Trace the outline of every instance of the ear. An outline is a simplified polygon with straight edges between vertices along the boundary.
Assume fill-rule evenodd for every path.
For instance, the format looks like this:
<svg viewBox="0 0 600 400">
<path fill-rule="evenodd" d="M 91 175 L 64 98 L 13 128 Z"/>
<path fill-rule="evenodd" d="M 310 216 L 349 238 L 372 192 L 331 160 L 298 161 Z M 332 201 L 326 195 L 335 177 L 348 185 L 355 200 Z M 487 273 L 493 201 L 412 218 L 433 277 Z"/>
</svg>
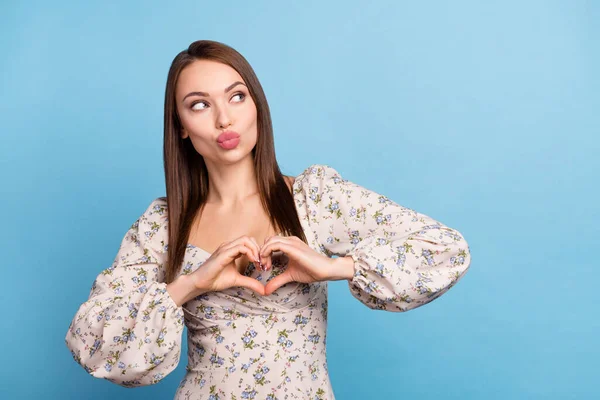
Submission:
<svg viewBox="0 0 600 400">
<path fill-rule="evenodd" d="M 184 127 L 181 132 L 181 138 L 184 139 L 188 138 L 189 135 L 188 134 Z"/>
</svg>

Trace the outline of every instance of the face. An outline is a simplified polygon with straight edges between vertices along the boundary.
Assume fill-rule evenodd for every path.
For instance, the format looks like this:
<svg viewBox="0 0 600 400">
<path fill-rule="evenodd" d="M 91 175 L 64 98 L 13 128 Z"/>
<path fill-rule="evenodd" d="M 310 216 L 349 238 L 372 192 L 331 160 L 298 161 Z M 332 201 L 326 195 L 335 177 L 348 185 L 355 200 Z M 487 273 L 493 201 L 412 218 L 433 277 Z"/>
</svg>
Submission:
<svg viewBox="0 0 600 400">
<path fill-rule="evenodd" d="M 183 129 L 180 134 L 183 139 L 189 138 L 197 152 L 204 156 L 205 162 L 224 163 L 233 163 L 250 154 L 257 141 L 257 109 L 246 85 L 239 73 L 229 66 L 218 62 L 207 60 L 197 60 L 184 68 L 181 72 L 177 82 L 175 92 L 177 109 Z M 219 136 L 224 132 L 233 132 L 239 134 L 239 143 L 235 147 L 228 149 L 222 147 L 218 142 Z M 235 140 L 227 142 L 231 146 L 235 145 Z"/>
</svg>

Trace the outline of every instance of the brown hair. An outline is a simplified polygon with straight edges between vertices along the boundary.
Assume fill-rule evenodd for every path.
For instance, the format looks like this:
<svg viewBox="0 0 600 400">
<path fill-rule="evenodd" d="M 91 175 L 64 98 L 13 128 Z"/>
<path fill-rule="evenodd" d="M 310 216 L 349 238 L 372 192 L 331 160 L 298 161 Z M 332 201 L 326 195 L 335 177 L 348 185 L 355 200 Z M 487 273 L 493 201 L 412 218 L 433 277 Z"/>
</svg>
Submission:
<svg viewBox="0 0 600 400">
<path fill-rule="evenodd" d="M 200 40 L 192 43 L 175 57 L 169 69 L 165 93 L 164 116 L 164 146 L 163 150 L 168 216 L 168 249 L 165 282 L 170 284 L 177 276 L 184 257 L 193 221 L 207 198 L 208 190 L 208 173 L 202 156 L 197 152 L 188 138 L 182 139 L 180 135 L 182 127 L 176 108 L 175 91 L 177 81 L 181 71 L 194 61 L 203 59 L 216 61 L 230 66 L 241 75 L 257 108 L 257 143 L 252 151 L 262 207 L 266 210 L 273 227 L 283 234 L 296 236 L 307 242 L 294 204 L 294 200 L 279 168 L 275 154 L 272 123 L 268 103 L 260 82 L 247 60 L 236 50 L 222 43 L 208 40 Z"/>
</svg>

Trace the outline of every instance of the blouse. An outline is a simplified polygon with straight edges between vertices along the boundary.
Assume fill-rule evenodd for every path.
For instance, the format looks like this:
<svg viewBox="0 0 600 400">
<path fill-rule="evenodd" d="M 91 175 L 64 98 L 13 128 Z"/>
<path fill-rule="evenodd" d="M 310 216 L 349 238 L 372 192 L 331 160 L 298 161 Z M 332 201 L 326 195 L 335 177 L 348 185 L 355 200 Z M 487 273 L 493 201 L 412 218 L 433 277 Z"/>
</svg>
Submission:
<svg viewBox="0 0 600 400">
<path fill-rule="evenodd" d="M 287 283 L 268 296 L 262 296 L 245 287 L 234 287 L 221 291 L 204 293 L 178 307 L 167 291 L 164 280 L 168 243 L 167 204 L 165 198 L 156 198 L 126 232 L 113 263 L 96 277 L 87 300 L 80 305 L 68 328 L 65 341 L 74 359 L 91 375 L 127 387 L 156 384 L 174 370 L 179 363 L 184 324 L 187 328 L 187 361 L 186 372 L 175 393 L 175 399 L 269 399 L 335 399 L 328 372 L 326 354 L 327 312 L 327 282 Z M 398 204 L 387 197 L 345 179 L 330 165 L 312 164 L 296 177 L 293 186 L 293 199 L 310 248 L 327 256 L 352 257 L 355 275 L 347 281 L 351 295 L 369 309 L 404 312 L 427 304 L 449 290 L 467 271 L 471 260 L 469 247 L 462 234 L 424 214 Z M 270 271 L 263 271 L 250 261 L 243 273 L 265 283 L 285 270 L 288 259 L 283 255 L 273 259 Z M 178 274 L 189 274 L 201 267 L 211 254 L 189 243 Z"/>
</svg>

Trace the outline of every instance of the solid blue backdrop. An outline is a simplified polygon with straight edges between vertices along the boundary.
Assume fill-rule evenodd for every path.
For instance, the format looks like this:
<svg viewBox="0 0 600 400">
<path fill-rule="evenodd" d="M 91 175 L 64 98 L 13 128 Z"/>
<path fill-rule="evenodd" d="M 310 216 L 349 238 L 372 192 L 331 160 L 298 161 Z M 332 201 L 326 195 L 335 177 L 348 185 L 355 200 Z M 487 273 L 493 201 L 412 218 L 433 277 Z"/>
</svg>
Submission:
<svg viewBox="0 0 600 400">
<path fill-rule="evenodd" d="M 345 282 L 330 283 L 328 363 L 337 399 L 587 399 L 600 395 L 594 381 L 598 374 L 598 260 L 600 110 L 598 2 L 566 1 L 442 2 L 357 1 L 251 2 L 91 2 L 3 2 L 0 6 L 0 92 L 2 201 L 2 307 L 0 397 L 4 399 L 170 399 L 185 371 L 186 346 L 177 369 L 156 386 L 128 389 L 89 376 L 72 358 L 64 342 L 70 320 L 87 296 L 96 274 L 111 264 L 124 234 L 153 198 L 164 195 L 162 136 L 164 85 L 172 58 L 196 39 L 212 39 L 231 45 L 247 58 L 261 81 L 271 107 L 278 159 L 285 175 L 297 175 L 311 163 L 328 163 L 349 179 L 461 231 L 473 252 L 471 269 L 459 283 L 437 301 L 403 314 L 370 310 L 352 297 Z"/>
</svg>

